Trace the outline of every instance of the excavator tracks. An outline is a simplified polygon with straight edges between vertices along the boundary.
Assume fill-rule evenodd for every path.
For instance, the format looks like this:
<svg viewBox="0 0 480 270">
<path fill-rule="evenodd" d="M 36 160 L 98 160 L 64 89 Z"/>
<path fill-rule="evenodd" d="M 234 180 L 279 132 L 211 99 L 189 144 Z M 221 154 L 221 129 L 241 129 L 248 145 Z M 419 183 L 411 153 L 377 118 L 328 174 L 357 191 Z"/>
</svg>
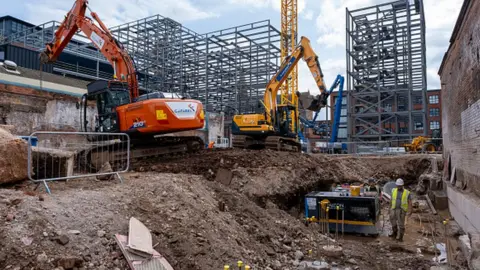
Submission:
<svg viewBox="0 0 480 270">
<path fill-rule="evenodd" d="M 278 136 L 269 136 L 260 138 L 256 138 L 251 136 L 241 135 L 235 135 L 232 141 L 232 145 L 234 148 L 253 149 L 268 149 L 276 151 L 280 151 L 301 152 L 301 145 L 293 138 L 284 137 Z"/>
<path fill-rule="evenodd" d="M 128 151 L 128 142 L 123 141 L 121 142 L 109 143 L 84 150 L 80 155 L 88 169 L 98 171 L 105 163 L 109 163 L 113 170 L 117 170 L 122 168 L 126 168 L 126 161 L 130 159 L 130 163 L 140 159 L 144 159 L 154 157 L 158 158 L 159 157 L 170 155 L 196 152 L 200 150 L 204 147 L 204 143 L 202 139 L 194 136 L 188 137 L 161 137 L 148 140 L 132 140 L 130 144 L 130 151 Z"/>
</svg>

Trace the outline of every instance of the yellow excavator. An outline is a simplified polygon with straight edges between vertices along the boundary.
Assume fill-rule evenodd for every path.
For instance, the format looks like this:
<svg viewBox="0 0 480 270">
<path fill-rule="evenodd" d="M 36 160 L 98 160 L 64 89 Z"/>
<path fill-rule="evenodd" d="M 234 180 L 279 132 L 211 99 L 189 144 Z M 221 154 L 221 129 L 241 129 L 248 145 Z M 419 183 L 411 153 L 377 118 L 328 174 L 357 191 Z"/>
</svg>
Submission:
<svg viewBox="0 0 480 270">
<path fill-rule="evenodd" d="M 434 130 L 431 139 L 430 137 L 418 136 L 412 139 L 412 142 L 404 145 L 406 151 L 409 152 L 415 153 L 436 152 L 441 150 L 441 131 L 439 130 Z"/>
<path fill-rule="evenodd" d="M 234 136 L 232 141 L 233 147 L 237 148 L 258 149 L 266 148 L 281 151 L 294 151 L 298 152 L 302 149 L 298 137 L 299 124 L 298 113 L 298 104 L 277 104 L 277 96 L 280 88 L 301 58 L 306 62 L 317 85 L 320 91 L 320 95 L 315 98 L 307 109 L 313 111 L 317 111 L 327 105 L 327 99 L 329 95 L 326 89 L 321 68 L 317 56 L 311 47 L 309 39 L 301 36 L 301 40 L 294 50 L 291 55 L 287 56 L 282 63 L 279 70 L 271 79 L 267 85 L 262 104 L 264 108 L 264 114 L 242 114 L 234 116 L 232 126 L 232 133 Z M 300 95 L 298 91 L 295 95 Z"/>
</svg>

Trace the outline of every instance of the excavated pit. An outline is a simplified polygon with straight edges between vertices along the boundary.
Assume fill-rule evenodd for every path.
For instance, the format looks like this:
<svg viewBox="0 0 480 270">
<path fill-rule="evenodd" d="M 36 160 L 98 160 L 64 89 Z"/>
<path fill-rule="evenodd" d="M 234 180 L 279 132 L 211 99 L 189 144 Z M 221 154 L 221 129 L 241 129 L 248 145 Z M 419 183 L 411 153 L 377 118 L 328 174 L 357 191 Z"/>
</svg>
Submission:
<svg viewBox="0 0 480 270">
<path fill-rule="evenodd" d="M 310 155 L 288 152 L 280 152 L 268 150 L 247 150 L 230 149 L 226 150 L 209 150 L 189 156 L 175 156 L 144 160 L 133 164 L 133 171 L 153 171 L 161 173 L 179 173 L 200 175 L 211 181 L 217 181 L 231 189 L 244 194 L 259 206 L 266 209 L 269 202 L 299 218 L 304 209 L 304 196 L 313 191 L 327 191 L 335 183 L 362 184 L 369 178 L 374 178 L 381 184 L 400 178 L 404 179 L 407 185 L 415 186 L 420 176 L 430 171 L 432 166 L 432 157 L 427 155 L 416 155 L 372 157 Z M 231 172 L 231 178 L 226 181 L 219 180 L 218 174 L 221 170 Z M 440 157 L 436 160 L 440 168 L 443 164 Z"/>
<path fill-rule="evenodd" d="M 352 266 L 348 261 L 354 259 L 360 269 L 429 269 L 430 261 L 406 251 L 390 251 L 386 245 L 376 241 L 362 241 L 346 239 L 342 244 L 343 257 L 327 258 L 321 249 L 328 243 L 315 226 L 307 226 L 302 222 L 303 196 L 311 191 L 328 189 L 332 183 L 360 182 L 370 177 L 385 181 L 401 176 L 414 183 L 415 177 L 429 168 L 423 160 L 430 157 L 416 156 L 361 158 L 344 156 L 340 157 L 318 155 L 314 156 L 285 152 L 238 150 L 212 150 L 188 156 L 175 156 L 153 160 L 142 160 L 133 164 L 133 172 L 123 175 L 125 182 L 119 185 L 116 181 L 93 181 L 86 179 L 50 183 L 52 195 L 43 198 L 33 197 L 29 186 L 20 191 L 0 189 L 0 197 L 7 204 L 0 204 L 0 213 L 4 218 L 0 219 L 0 236 L 4 240 L 0 252 L 7 255 L 0 258 L 0 267 L 54 269 L 66 257 L 75 257 L 84 267 L 93 264 L 93 269 L 125 269 L 126 265 L 112 236 L 116 233 L 127 234 L 128 218 L 134 216 L 144 223 L 152 232 L 156 250 L 166 257 L 175 269 L 221 269 L 225 263 L 232 265 L 240 259 L 257 269 L 294 269 L 296 253 L 303 252 L 307 261 L 322 260 L 345 267 Z M 55 240 L 61 235 L 66 235 L 70 240 L 68 244 L 62 245 Z M 226 180 L 219 175 L 220 169 L 228 172 Z M 79 230 L 80 234 L 67 234 L 71 230 Z M 369 259 L 374 252 L 377 260 Z M 27 245 L 23 243 L 31 240 L 32 244 Z"/>
</svg>

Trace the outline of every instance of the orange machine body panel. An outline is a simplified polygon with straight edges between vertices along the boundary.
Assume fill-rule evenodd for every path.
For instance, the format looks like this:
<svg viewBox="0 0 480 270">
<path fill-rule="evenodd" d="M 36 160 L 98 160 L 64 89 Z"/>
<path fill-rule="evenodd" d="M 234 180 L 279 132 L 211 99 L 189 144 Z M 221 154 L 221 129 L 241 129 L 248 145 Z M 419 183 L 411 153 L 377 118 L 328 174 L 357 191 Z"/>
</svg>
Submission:
<svg viewBox="0 0 480 270">
<path fill-rule="evenodd" d="M 117 107 L 117 112 L 119 120 L 121 132 L 132 133 L 139 133 L 139 135 L 155 135 L 188 130 L 200 129 L 204 127 L 205 117 L 202 104 L 200 101 L 188 99 L 157 99 L 155 98 L 128 104 Z"/>
</svg>

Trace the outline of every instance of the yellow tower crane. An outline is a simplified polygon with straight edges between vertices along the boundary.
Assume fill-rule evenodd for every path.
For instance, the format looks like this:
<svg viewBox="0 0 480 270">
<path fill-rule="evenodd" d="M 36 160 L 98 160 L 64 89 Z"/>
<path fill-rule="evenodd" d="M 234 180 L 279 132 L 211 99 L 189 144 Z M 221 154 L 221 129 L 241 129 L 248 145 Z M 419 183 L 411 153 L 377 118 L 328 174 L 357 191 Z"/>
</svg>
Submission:
<svg viewBox="0 0 480 270">
<path fill-rule="evenodd" d="M 293 53 L 298 43 L 297 40 L 298 21 L 297 12 L 297 0 L 281 0 L 281 37 L 280 41 L 281 53 L 281 62 L 282 62 Z M 285 82 L 280 91 L 281 97 L 280 104 L 290 105 L 298 108 L 298 98 L 297 94 L 298 88 L 298 68 L 296 65 Z M 292 131 L 299 124 L 295 122 L 298 120 L 298 109 L 291 112 L 290 118 L 293 120 L 290 122 Z"/>
</svg>

